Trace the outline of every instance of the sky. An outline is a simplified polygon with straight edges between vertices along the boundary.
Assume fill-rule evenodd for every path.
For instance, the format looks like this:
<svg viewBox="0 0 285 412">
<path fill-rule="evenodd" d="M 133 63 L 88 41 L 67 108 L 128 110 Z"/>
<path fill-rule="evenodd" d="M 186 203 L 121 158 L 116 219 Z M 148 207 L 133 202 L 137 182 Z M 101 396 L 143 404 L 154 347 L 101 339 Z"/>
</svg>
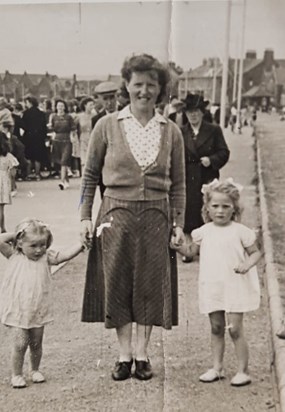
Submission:
<svg viewBox="0 0 285 412">
<path fill-rule="evenodd" d="M 75 72 L 78 77 L 111 74 L 119 74 L 124 59 L 134 53 L 150 53 L 163 62 L 173 60 L 185 70 L 199 66 L 204 58 L 217 56 L 222 59 L 224 55 L 227 0 L 161 1 L 99 2 L 95 1 L 55 2 L 48 2 L 37 4 L 36 0 L 23 4 L 11 4 L 13 0 L 6 4 L 0 0 L 0 10 L 1 22 L 0 26 L 1 46 L 0 74 L 8 70 L 12 73 L 42 73 L 47 72 L 61 76 L 72 76 Z M 258 58 L 262 58 L 265 48 L 273 49 L 276 58 L 285 58 L 285 0 L 246 0 L 245 50 L 252 49 L 256 50 Z M 239 54 L 242 29 L 242 0 L 232 0 L 230 34 L 230 56 L 234 57 Z"/>
</svg>

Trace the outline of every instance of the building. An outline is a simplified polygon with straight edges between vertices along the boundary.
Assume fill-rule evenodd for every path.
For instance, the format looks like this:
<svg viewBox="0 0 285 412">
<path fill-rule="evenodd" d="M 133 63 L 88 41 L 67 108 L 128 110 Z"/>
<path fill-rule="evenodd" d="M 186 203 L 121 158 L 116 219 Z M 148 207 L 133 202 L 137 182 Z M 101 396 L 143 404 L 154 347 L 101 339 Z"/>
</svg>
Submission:
<svg viewBox="0 0 285 412">
<path fill-rule="evenodd" d="M 271 104 L 279 106 L 285 98 L 285 60 L 275 59 L 273 50 L 267 48 L 262 59 L 257 58 L 256 52 L 251 50 L 247 52 L 243 61 L 243 78 L 242 99 L 244 104 L 249 103 L 267 107 Z M 220 103 L 221 98 L 222 78 L 222 63 L 216 58 L 204 59 L 202 65 L 181 75 L 179 79 L 179 97 L 183 99 L 188 91 L 203 94 L 205 98 L 213 103 Z M 239 67 L 239 60 L 229 58 L 228 77 L 227 102 L 232 103 L 236 101 L 236 94 L 234 97 L 234 89 L 235 67 Z"/>
</svg>

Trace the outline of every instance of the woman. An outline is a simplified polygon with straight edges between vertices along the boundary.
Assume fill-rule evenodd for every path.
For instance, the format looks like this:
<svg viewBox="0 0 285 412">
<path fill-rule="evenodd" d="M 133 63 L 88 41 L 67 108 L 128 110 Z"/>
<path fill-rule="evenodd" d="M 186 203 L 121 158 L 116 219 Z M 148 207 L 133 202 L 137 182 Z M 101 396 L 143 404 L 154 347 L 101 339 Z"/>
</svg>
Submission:
<svg viewBox="0 0 285 412">
<path fill-rule="evenodd" d="M 28 178 L 31 173 L 32 163 L 34 163 L 35 167 L 35 173 L 37 181 L 41 180 L 40 174 L 41 164 L 47 164 L 47 149 L 45 145 L 45 142 L 47 138 L 47 129 L 45 115 L 38 107 L 38 102 L 36 98 L 32 96 L 28 96 L 24 101 L 25 103 L 26 109 L 23 114 L 21 125 L 21 127 L 24 131 L 22 141 L 25 146 L 25 156 L 28 162 Z"/>
<path fill-rule="evenodd" d="M 170 272 L 169 245 L 169 236 L 175 222 L 177 244 L 184 240 L 183 230 L 185 201 L 184 160 L 183 140 L 178 128 L 174 123 L 155 113 L 155 106 L 161 99 L 164 94 L 169 76 L 165 68 L 154 57 L 144 54 L 126 60 L 121 71 L 130 97 L 130 104 L 121 111 L 107 115 L 100 119 L 92 132 L 86 164 L 82 182 L 81 201 L 82 236 L 89 238 L 92 234 L 91 214 L 95 190 L 102 172 L 105 190 L 93 237 L 93 242 L 88 261 L 82 320 L 88 322 L 105 322 L 106 328 L 116 328 L 120 351 L 119 359 L 112 374 L 113 380 L 123 380 L 130 377 L 133 360 L 132 345 L 132 322 L 136 323 L 137 340 L 135 366 L 135 377 L 141 380 L 151 379 L 152 369 L 148 358 L 147 349 L 153 325 L 161 326 L 169 330 L 177 321 L 177 307 L 176 262 L 172 265 L 173 272 Z"/>
<path fill-rule="evenodd" d="M 62 190 L 67 189 L 69 185 L 68 169 L 71 165 L 72 145 L 71 141 L 72 137 L 72 134 L 76 132 L 76 126 L 73 119 L 69 113 L 68 115 L 68 108 L 66 102 L 60 99 L 55 102 L 55 114 L 52 115 L 51 120 L 51 129 L 54 134 L 54 139 L 52 143 L 52 156 L 53 162 L 60 165 L 61 171 L 61 181 L 59 184 L 59 188 Z"/>
<path fill-rule="evenodd" d="M 208 123 L 203 118 L 208 101 L 204 101 L 202 96 L 194 94 L 188 94 L 184 102 L 184 109 L 188 122 L 182 129 L 185 148 L 186 184 L 186 207 L 184 232 L 188 234 L 203 224 L 201 213 L 202 205 L 202 195 L 201 191 L 202 185 L 208 183 L 214 179 L 219 177 L 219 171 L 228 161 L 230 152 L 226 143 L 221 129 L 219 126 Z M 188 263 L 192 260 L 185 257 L 181 260 Z"/>
<path fill-rule="evenodd" d="M 80 104 L 81 113 L 78 116 L 79 135 L 80 147 L 80 157 L 82 172 L 86 162 L 86 158 L 88 146 L 92 129 L 92 118 L 94 115 L 94 101 L 91 97 L 83 98 Z"/>
</svg>

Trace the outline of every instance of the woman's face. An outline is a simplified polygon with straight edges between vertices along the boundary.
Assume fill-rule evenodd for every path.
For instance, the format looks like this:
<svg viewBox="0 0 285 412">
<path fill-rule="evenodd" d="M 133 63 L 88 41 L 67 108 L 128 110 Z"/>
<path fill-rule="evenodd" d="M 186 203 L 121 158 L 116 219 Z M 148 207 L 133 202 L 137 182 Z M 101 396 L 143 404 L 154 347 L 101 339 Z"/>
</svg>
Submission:
<svg viewBox="0 0 285 412">
<path fill-rule="evenodd" d="M 92 101 L 88 101 L 85 106 L 85 112 L 90 114 L 90 112 L 91 114 L 94 108 L 94 102 Z"/>
<path fill-rule="evenodd" d="M 195 127 L 195 126 L 199 126 L 203 118 L 203 113 L 200 109 L 196 108 L 198 109 L 187 110 L 186 113 L 186 115 L 191 125 Z"/>
<path fill-rule="evenodd" d="M 126 86 L 130 96 L 131 105 L 140 111 L 153 110 L 161 90 L 161 86 L 159 85 L 158 78 L 156 72 L 133 72 L 130 81 Z"/>
<path fill-rule="evenodd" d="M 58 113 L 63 113 L 65 110 L 65 106 L 63 102 L 58 102 L 56 106 L 56 109 Z"/>
</svg>

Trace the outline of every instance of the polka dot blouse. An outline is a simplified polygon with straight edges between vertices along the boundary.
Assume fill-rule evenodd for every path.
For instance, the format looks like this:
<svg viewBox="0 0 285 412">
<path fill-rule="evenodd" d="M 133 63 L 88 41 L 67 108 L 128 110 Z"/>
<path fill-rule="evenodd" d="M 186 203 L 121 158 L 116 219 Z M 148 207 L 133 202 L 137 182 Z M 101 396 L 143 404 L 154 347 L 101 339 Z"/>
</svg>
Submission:
<svg viewBox="0 0 285 412">
<path fill-rule="evenodd" d="M 161 123 L 167 123 L 163 116 L 156 113 L 146 126 L 143 126 L 132 114 L 128 105 L 124 110 L 120 112 L 120 118 L 123 119 L 123 124 L 126 135 L 126 138 L 132 153 L 139 166 L 144 170 L 149 166 L 154 163 L 159 153 L 161 137 Z"/>
</svg>

